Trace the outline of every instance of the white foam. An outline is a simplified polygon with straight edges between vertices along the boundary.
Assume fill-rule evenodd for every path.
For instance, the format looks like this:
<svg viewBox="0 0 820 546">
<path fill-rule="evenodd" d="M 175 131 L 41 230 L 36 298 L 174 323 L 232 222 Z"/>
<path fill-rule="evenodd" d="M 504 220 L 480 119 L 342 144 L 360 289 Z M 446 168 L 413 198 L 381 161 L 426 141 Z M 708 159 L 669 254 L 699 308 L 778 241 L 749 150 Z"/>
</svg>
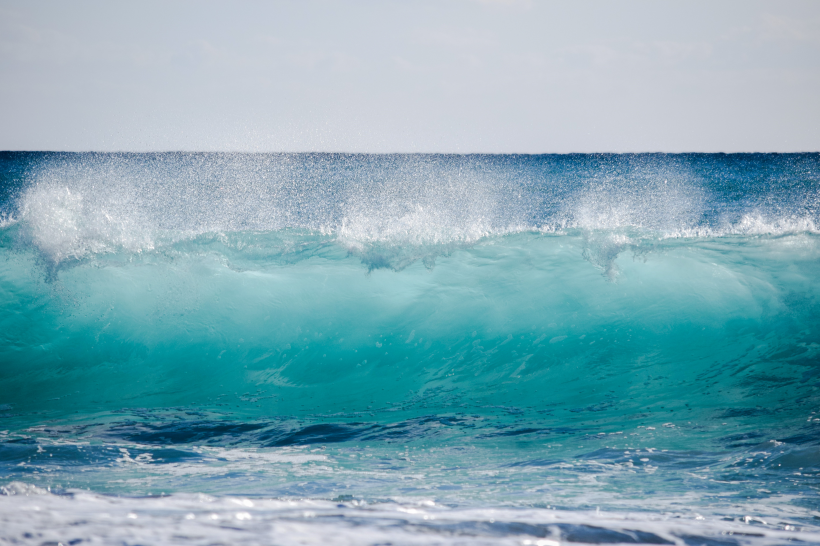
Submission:
<svg viewBox="0 0 820 546">
<path fill-rule="evenodd" d="M 4 486 L 0 486 L 0 494 L 8 496 L 20 496 L 43 495 L 49 494 L 49 491 L 31 484 L 17 481 L 14 481 Z"/>
<path fill-rule="evenodd" d="M 7 213 L 0 213 L 0 229 L 2 229 L 13 225 L 17 223 L 18 219 L 11 214 Z"/>
<path fill-rule="evenodd" d="M 591 259 L 613 275 L 609 255 L 631 244 L 618 238 L 647 239 L 774 235 L 820 232 L 813 206 L 816 196 L 795 196 L 793 205 L 758 209 L 743 204 L 732 220 L 704 219 L 706 213 L 717 215 L 702 182 L 684 172 L 637 171 L 631 178 L 617 177 L 572 182 L 543 180 L 541 186 L 526 186 L 513 170 L 489 169 L 479 161 L 383 158 L 366 167 L 358 159 L 344 158 L 324 163 L 299 157 L 163 157 L 161 161 L 110 156 L 44 166 L 20 199 L 18 217 L 0 216 L 0 227 L 20 221 L 36 247 L 55 263 L 106 253 L 151 251 L 206 234 L 276 231 L 293 228 L 321 233 L 367 261 L 397 267 L 491 237 L 523 232 L 560 233 L 576 230 L 588 239 Z M 339 175 L 354 170 L 349 182 Z"/>
<path fill-rule="evenodd" d="M 730 235 L 755 236 L 760 235 L 772 235 L 776 236 L 805 233 L 819 234 L 820 230 L 814 219 L 808 216 L 791 215 L 782 217 L 771 217 L 758 212 L 744 214 L 740 220 L 727 226 L 721 234 Z"/>
<path fill-rule="evenodd" d="M 569 216 L 569 224 L 576 228 L 595 231 L 600 230 L 610 231 L 628 228 L 648 230 L 656 232 L 675 232 L 682 228 L 696 224 L 706 206 L 706 197 L 703 190 L 697 185 L 684 181 L 671 182 L 667 179 L 656 179 L 647 181 L 610 181 L 592 184 L 566 203 L 565 213 Z"/>
<path fill-rule="evenodd" d="M 80 259 L 90 254 L 106 253 L 122 249 L 132 252 L 138 252 L 154 249 L 152 237 L 140 225 L 134 211 L 116 207 L 112 202 L 109 206 L 85 199 L 82 193 L 61 185 L 42 184 L 33 187 L 23 196 L 21 210 L 34 243 L 56 263 L 69 259 Z"/>
<path fill-rule="evenodd" d="M 698 514 L 560 510 L 498 507 L 448 508 L 427 499 L 376 504 L 353 500 L 341 503 L 324 500 L 246 498 L 183 494 L 143 498 L 110 497 L 77 490 L 70 497 L 45 494 L 9 497 L 0 496 L 0 540 L 18 544 L 67 543 L 76 540 L 98 543 L 126 543 L 227 544 L 266 543 L 274 536 L 277 543 L 296 544 L 428 544 L 505 545 L 537 544 L 547 541 L 563 544 L 572 536 L 572 526 L 581 526 L 589 536 L 610 532 L 605 541 L 611 542 L 616 532 L 631 536 L 636 532 L 647 533 L 676 544 L 702 537 L 724 540 L 728 534 L 741 545 L 761 546 L 794 541 L 817 543 L 820 539 L 818 528 L 781 518 L 773 519 L 747 514 L 736 521 L 723 521 L 720 517 Z"/>
</svg>

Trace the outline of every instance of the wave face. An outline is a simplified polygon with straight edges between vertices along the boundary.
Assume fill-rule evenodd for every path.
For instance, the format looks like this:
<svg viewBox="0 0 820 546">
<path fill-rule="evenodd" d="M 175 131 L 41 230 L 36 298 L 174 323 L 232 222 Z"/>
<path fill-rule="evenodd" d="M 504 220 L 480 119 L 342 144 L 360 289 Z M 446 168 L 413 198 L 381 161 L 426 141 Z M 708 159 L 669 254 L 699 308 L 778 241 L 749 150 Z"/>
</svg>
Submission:
<svg viewBox="0 0 820 546">
<path fill-rule="evenodd" d="M 820 406 L 820 154 L 483 156 L 1 153 L 0 158 L 0 435 L 0 540 L 37 543 L 105 536 L 104 542 L 196 542 L 213 531 L 221 542 L 256 542 L 272 533 L 287 542 L 547 544 L 560 543 L 780 544 L 788 541 L 819 542 Z"/>
</svg>

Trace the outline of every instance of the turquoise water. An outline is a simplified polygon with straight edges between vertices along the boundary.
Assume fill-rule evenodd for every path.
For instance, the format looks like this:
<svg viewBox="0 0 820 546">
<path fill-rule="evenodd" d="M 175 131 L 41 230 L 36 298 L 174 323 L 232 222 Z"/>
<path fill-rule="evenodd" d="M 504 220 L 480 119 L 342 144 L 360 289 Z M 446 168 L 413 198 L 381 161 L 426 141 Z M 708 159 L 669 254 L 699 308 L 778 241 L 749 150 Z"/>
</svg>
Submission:
<svg viewBox="0 0 820 546">
<path fill-rule="evenodd" d="M 345 155 L 102 154 L 0 154 L 0 486 L 0 539 L 28 543 L 78 540 L 107 543 L 539 543 L 779 544 L 820 542 L 818 482 L 820 467 L 820 286 L 820 155 L 349 156 Z"/>
</svg>

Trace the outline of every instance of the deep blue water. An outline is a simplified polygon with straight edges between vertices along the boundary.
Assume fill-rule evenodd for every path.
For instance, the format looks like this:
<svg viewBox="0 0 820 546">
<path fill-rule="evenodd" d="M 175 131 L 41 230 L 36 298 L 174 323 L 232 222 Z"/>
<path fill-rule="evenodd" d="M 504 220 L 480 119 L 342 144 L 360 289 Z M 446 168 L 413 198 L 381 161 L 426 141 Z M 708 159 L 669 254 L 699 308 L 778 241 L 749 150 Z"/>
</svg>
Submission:
<svg viewBox="0 0 820 546">
<path fill-rule="evenodd" d="M 196 543 L 505 544 L 605 543 L 740 544 L 820 544 L 820 154 L 548 155 L 544 156 L 141 154 L 0 153 L 0 487 L 0 542 Z"/>
</svg>

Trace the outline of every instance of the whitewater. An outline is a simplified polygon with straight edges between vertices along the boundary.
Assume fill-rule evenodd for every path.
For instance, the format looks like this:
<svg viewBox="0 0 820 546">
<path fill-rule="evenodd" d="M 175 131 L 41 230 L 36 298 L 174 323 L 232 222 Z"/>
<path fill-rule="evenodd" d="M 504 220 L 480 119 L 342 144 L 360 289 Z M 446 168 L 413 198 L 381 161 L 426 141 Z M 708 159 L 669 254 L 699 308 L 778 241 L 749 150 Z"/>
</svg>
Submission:
<svg viewBox="0 0 820 546">
<path fill-rule="evenodd" d="M 358 155 L 354 154 L 82 153 L 1 152 L 0 157 L 0 542 L 12 544 L 612 544 L 743 545 L 820 544 L 820 154 Z"/>
</svg>

